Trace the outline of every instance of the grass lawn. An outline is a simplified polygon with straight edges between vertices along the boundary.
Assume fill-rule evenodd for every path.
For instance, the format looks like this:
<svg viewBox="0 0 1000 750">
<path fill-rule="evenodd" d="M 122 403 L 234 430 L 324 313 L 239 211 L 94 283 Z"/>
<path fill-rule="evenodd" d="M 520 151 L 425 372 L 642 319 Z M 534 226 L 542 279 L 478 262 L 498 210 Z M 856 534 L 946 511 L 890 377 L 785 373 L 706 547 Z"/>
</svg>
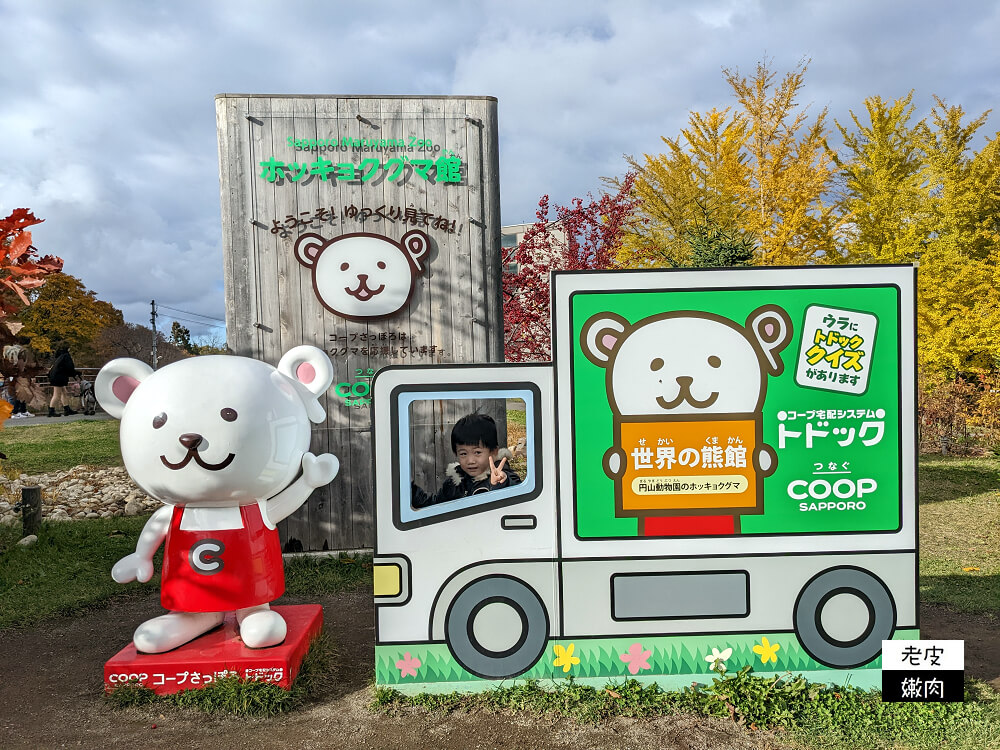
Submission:
<svg viewBox="0 0 1000 750">
<path fill-rule="evenodd" d="M 116 561 L 134 551 L 136 541 L 148 516 L 77 521 L 43 522 L 38 541 L 31 547 L 21 547 L 16 544 L 20 536 L 20 524 L 0 526 L 0 628 L 33 625 L 53 616 L 71 614 L 115 600 L 147 596 L 157 590 L 162 558 L 162 548 L 154 560 L 155 575 L 149 583 L 116 584 L 111 578 L 110 571 Z M 285 561 L 286 593 L 290 595 L 316 596 L 364 587 L 371 587 L 371 559 L 327 556 L 299 556 Z"/>
<path fill-rule="evenodd" d="M 123 586 L 114 582 L 110 575 L 111 568 L 118 559 L 134 551 L 136 541 L 147 516 L 80 521 L 43 522 L 37 543 L 29 547 L 16 546 L 21 534 L 21 524 L 0 526 L 0 628 L 33 624 L 56 615 L 69 614 L 116 599 L 149 595 L 149 585 L 134 583 Z M 156 559 L 157 571 L 162 557 L 161 552 Z"/>
<path fill-rule="evenodd" d="M 1000 612 L 1000 459 L 990 458 L 921 457 L 919 474 L 920 516 L 920 601 L 943 604 L 961 611 L 987 614 L 995 618 Z"/>
<path fill-rule="evenodd" d="M 58 424 L 11 427 L 0 430 L 0 451 L 9 456 L 1 465 L 7 475 L 20 473 L 37 474 L 67 469 L 82 464 L 101 466 L 122 466 L 117 420 L 82 420 Z"/>
</svg>

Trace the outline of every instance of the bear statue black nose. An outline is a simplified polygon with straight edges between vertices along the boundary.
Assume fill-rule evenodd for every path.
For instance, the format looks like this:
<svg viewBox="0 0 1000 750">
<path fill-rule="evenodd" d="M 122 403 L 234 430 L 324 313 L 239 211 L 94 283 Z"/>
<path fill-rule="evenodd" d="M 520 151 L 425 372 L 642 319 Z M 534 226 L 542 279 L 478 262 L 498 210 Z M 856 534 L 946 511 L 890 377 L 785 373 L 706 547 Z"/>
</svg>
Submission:
<svg viewBox="0 0 1000 750">
<path fill-rule="evenodd" d="M 369 278 L 368 274 L 358 274 L 357 278 L 364 284 L 365 283 L 366 283 L 368 278 Z"/>
<path fill-rule="evenodd" d="M 690 387 L 693 382 L 693 378 L 689 376 L 677 376 L 676 381 L 681 388 Z"/>
<path fill-rule="evenodd" d="M 187 433 L 180 435 L 179 440 L 184 447 L 189 450 L 193 450 L 197 448 L 203 440 L 202 436 L 196 433 Z"/>
</svg>

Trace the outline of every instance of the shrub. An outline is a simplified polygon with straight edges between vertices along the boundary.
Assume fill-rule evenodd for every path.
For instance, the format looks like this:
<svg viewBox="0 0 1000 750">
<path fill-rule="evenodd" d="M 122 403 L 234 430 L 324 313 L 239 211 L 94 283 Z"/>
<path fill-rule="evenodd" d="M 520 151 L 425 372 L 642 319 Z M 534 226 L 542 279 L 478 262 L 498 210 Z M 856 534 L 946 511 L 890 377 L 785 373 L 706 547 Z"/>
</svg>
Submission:
<svg viewBox="0 0 1000 750">
<path fill-rule="evenodd" d="M 1000 374 L 959 375 L 954 377 L 921 374 L 918 380 L 918 422 L 920 449 L 925 452 L 956 453 L 970 455 L 981 455 L 1000 447 Z"/>
</svg>

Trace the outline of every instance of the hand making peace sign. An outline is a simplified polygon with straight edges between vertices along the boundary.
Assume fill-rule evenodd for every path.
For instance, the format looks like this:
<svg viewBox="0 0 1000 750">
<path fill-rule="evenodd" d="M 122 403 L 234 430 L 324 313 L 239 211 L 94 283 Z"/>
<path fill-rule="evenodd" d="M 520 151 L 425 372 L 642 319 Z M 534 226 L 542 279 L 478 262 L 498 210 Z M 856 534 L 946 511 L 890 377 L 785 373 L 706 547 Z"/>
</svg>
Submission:
<svg viewBox="0 0 1000 750">
<path fill-rule="evenodd" d="M 490 473 L 490 481 L 491 485 L 496 485 L 504 483 L 507 479 L 507 474 L 502 469 L 507 461 L 506 457 L 502 458 L 499 464 L 495 465 L 494 464 L 492 455 L 489 457 Z"/>
</svg>

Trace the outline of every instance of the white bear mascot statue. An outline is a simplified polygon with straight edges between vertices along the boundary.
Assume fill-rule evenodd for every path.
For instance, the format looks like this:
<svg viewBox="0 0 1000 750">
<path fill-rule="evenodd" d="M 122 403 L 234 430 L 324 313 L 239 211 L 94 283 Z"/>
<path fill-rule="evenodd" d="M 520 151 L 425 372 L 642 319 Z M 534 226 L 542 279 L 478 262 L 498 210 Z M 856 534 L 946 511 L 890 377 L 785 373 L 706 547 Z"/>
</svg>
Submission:
<svg viewBox="0 0 1000 750">
<path fill-rule="evenodd" d="M 153 513 L 138 539 L 136 550 L 113 565 L 112 576 L 119 583 L 151 580 L 154 554 L 165 539 L 160 602 L 171 612 L 139 625 L 133 641 L 139 652 L 160 653 L 179 647 L 220 624 L 228 611 L 235 611 L 243 644 L 257 649 L 282 643 L 288 630 L 282 617 L 268 605 L 284 592 L 284 573 L 276 524 L 296 510 L 315 489 L 334 480 L 340 465 L 333 454 L 310 454 L 310 422 L 323 422 L 326 414 L 318 399 L 333 382 L 333 367 L 326 353 L 312 346 L 299 346 L 284 354 L 276 368 L 254 359 L 234 356 L 200 356 L 176 362 L 156 371 L 136 359 L 115 359 L 103 367 L 96 380 L 96 396 L 106 412 L 121 420 L 120 443 L 126 469 L 142 490 L 166 504 Z"/>
</svg>

